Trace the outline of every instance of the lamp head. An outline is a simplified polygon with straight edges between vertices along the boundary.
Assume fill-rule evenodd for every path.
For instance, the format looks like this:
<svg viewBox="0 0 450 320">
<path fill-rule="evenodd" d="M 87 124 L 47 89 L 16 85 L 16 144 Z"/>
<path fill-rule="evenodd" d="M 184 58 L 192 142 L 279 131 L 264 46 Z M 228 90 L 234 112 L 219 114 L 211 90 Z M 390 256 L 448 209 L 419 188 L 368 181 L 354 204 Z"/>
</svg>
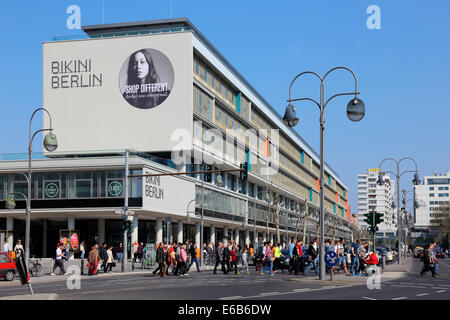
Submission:
<svg viewBox="0 0 450 320">
<path fill-rule="evenodd" d="M 58 145 L 57 139 L 55 134 L 51 131 L 45 136 L 43 144 L 46 150 L 50 152 L 52 152 L 56 150 Z"/>
<path fill-rule="evenodd" d="M 216 178 L 216 182 L 217 186 L 222 187 L 223 187 L 223 180 L 222 175 L 218 175 Z"/>
<path fill-rule="evenodd" d="M 383 173 L 380 171 L 378 175 L 377 184 L 380 186 L 384 185 Z"/>
<path fill-rule="evenodd" d="M 293 127 L 297 124 L 299 119 L 298 118 L 296 115 L 295 111 L 295 107 L 290 103 L 289 104 L 286 108 L 285 114 L 283 118 L 283 122 L 289 127 Z"/>
<path fill-rule="evenodd" d="M 417 172 L 414 174 L 414 179 L 412 181 L 414 185 L 419 185 L 421 181 L 419 178 L 419 176 Z"/>
<path fill-rule="evenodd" d="M 15 209 L 16 205 L 15 201 L 13 196 L 9 196 L 6 201 L 6 208 L 10 210 Z"/>
<path fill-rule="evenodd" d="M 365 115 L 365 105 L 363 101 L 355 96 L 347 105 L 347 115 L 348 119 L 354 122 L 357 122 L 363 119 Z"/>
</svg>

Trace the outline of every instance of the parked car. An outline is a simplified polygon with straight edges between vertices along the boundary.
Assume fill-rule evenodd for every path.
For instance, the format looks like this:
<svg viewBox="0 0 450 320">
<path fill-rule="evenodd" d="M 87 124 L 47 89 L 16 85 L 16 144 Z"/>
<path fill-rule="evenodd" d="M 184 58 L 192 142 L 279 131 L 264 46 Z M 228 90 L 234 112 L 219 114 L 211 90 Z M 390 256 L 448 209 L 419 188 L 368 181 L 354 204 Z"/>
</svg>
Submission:
<svg viewBox="0 0 450 320">
<path fill-rule="evenodd" d="M 0 252 L 0 278 L 2 278 L 6 281 L 12 281 L 17 271 L 16 266 L 13 260 L 9 254 L 4 252 Z"/>
<path fill-rule="evenodd" d="M 394 256 L 393 252 L 390 247 L 379 247 L 385 250 L 386 258 L 386 262 L 392 262 L 394 258 Z"/>
</svg>

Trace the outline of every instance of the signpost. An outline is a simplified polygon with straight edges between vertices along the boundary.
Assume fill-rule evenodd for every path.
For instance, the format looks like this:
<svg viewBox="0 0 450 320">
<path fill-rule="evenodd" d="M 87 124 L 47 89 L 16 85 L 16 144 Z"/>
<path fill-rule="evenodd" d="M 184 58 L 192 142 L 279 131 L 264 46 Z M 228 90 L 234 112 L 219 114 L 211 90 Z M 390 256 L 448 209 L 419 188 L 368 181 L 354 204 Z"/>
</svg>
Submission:
<svg viewBox="0 0 450 320">
<path fill-rule="evenodd" d="M 333 277 L 333 269 L 335 265 L 336 265 L 338 261 L 338 257 L 336 253 L 334 251 L 330 251 L 325 254 L 325 261 L 327 265 L 327 266 L 331 267 L 331 276 L 330 281 L 332 281 Z"/>
</svg>

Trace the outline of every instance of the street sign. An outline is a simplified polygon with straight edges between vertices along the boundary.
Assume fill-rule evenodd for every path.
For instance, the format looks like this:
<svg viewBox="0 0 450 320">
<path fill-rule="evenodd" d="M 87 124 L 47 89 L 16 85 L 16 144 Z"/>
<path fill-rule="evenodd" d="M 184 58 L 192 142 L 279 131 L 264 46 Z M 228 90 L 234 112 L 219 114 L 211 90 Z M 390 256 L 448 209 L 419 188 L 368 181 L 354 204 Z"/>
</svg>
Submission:
<svg viewBox="0 0 450 320">
<path fill-rule="evenodd" d="M 336 253 L 332 251 L 330 251 L 326 253 L 325 257 L 325 261 L 328 267 L 333 267 L 337 264 L 338 260 L 338 257 Z"/>
</svg>

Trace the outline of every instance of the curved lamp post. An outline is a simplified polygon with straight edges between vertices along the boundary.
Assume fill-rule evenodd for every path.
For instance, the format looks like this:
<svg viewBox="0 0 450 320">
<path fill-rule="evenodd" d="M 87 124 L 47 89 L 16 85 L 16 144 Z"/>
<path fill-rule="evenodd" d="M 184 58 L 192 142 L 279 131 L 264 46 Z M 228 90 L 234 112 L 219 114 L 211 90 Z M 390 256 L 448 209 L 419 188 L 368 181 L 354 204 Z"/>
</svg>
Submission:
<svg viewBox="0 0 450 320">
<path fill-rule="evenodd" d="M 48 131 L 48 133 L 44 138 L 43 145 L 46 150 L 50 152 L 55 151 L 58 145 L 57 139 L 53 132 L 52 121 L 50 114 L 46 109 L 41 107 L 36 109 L 33 113 L 30 119 L 29 126 L 28 164 L 28 192 L 27 197 L 28 199 L 26 209 L 26 223 L 25 246 L 25 261 L 27 269 L 28 270 L 29 259 L 30 255 L 29 249 L 30 235 L 30 226 L 31 204 L 31 177 L 32 171 L 31 167 L 32 145 L 33 140 L 37 134 L 41 132 Z M 50 127 L 48 128 L 40 129 L 33 133 L 32 136 L 31 125 L 32 121 L 35 115 L 39 111 L 44 111 L 48 115 L 50 122 Z"/>
<path fill-rule="evenodd" d="M 398 250 L 398 264 L 401 264 L 400 244 L 401 240 L 401 220 L 402 222 L 400 211 L 400 178 L 403 174 L 408 173 L 414 173 L 414 178 L 412 181 L 414 185 L 418 185 L 422 181 L 420 181 L 417 168 L 417 164 L 415 160 L 409 157 L 404 157 L 398 161 L 392 158 L 387 158 L 381 161 L 379 167 L 380 171 L 378 177 L 377 184 L 381 186 L 385 184 L 383 177 L 385 173 L 389 173 L 395 176 L 397 181 L 397 212 L 397 228 Z M 397 168 L 396 173 L 389 171 L 382 171 L 382 167 L 383 163 L 388 160 L 392 160 L 391 161 L 395 162 Z M 405 160 L 411 160 L 415 165 L 415 170 L 407 170 L 400 173 L 400 163 Z M 394 209 L 394 202 L 392 206 Z"/>
<path fill-rule="evenodd" d="M 325 263 L 324 258 L 325 254 L 324 249 L 324 185 L 323 181 L 324 173 L 324 141 L 325 119 L 325 108 L 329 102 L 337 96 L 350 95 L 355 96 L 347 103 L 347 117 L 354 122 L 360 121 L 365 116 L 365 106 L 363 101 L 358 98 L 357 82 L 357 78 L 354 72 L 350 69 L 346 67 L 335 67 L 325 73 L 325 74 L 322 78 L 316 72 L 306 71 L 298 74 L 292 81 L 289 88 L 289 95 L 288 104 L 283 120 L 286 125 L 293 128 L 298 122 L 299 120 L 295 113 L 295 108 L 291 102 L 307 100 L 313 102 L 319 107 L 320 115 L 320 236 L 319 279 L 324 281 L 325 277 Z M 324 98 L 324 81 L 329 74 L 334 71 L 340 69 L 345 70 L 351 73 L 355 82 L 355 88 L 354 92 L 340 93 L 331 96 L 326 102 Z M 306 74 L 311 74 L 317 77 L 320 81 L 320 103 L 311 98 L 304 98 L 292 99 L 291 90 L 294 83 L 299 77 Z"/>
</svg>

